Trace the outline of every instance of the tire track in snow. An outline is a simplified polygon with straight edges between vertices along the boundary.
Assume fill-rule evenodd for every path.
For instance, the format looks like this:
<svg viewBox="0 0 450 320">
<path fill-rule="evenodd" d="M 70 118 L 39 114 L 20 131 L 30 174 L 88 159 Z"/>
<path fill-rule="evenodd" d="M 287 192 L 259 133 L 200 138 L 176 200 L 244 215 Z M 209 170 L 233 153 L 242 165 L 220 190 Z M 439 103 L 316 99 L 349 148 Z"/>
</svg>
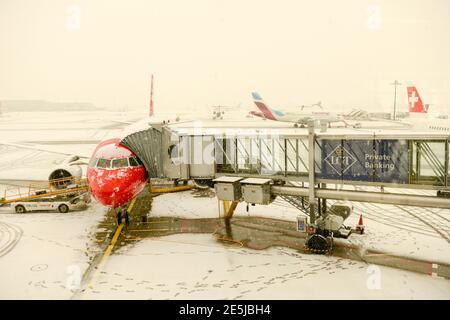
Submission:
<svg viewBox="0 0 450 320">
<path fill-rule="evenodd" d="M 13 249 L 20 239 L 23 233 L 22 229 L 14 225 L 9 224 L 2 222 L 0 222 L 0 258 L 8 253 Z"/>
<path fill-rule="evenodd" d="M 408 209 L 401 210 L 409 214 L 409 216 L 414 220 L 410 221 L 405 221 L 406 216 L 393 217 L 383 212 L 386 212 L 386 208 L 373 204 L 366 204 L 360 203 L 355 205 L 355 208 L 362 210 L 368 210 L 363 212 L 365 217 L 382 224 L 401 230 L 433 237 L 438 238 L 442 238 L 433 228 L 409 213 Z"/>
<path fill-rule="evenodd" d="M 400 209 L 415 217 L 431 228 L 443 238 L 450 243 L 450 233 L 448 227 L 446 228 L 443 227 L 442 223 L 446 224 L 446 222 L 442 222 L 443 219 L 447 220 L 439 215 L 435 215 L 435 212 L 428 208 L 424 211 L 419 211 L 416 209 L 411 208 L 407 211 L 404 207 L 396 206 Z"/>
</svg>

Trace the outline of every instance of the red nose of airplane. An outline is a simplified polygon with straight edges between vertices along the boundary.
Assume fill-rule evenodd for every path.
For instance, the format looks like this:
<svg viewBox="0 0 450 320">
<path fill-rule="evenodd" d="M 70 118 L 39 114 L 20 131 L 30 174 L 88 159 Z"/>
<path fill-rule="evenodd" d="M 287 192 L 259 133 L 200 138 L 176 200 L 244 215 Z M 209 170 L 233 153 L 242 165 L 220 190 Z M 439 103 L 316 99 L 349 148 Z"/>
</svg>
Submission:
<svg viewBox="0 0 450 320">
<path fill-rule="evenodd" d="M 119 139 L 113 139 L 102 142 L 98 145 L 90 161 L 87 171 L 87 177 L 91 194 L 103 205 L 115 208 L 124 205 L 140 193 L 146 184 L 147 178 L 147 174 L 145 168 L 136 156 L 130 150 L 119 143 Z"/>
</svg>

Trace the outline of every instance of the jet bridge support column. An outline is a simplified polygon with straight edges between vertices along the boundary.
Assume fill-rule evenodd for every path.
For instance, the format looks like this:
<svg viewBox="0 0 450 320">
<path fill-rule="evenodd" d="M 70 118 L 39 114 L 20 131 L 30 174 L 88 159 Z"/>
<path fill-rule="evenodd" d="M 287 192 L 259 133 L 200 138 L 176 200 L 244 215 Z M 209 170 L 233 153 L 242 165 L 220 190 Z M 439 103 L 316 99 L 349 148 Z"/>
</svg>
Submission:
<svg viewBox="0 0 450 320">
<path fill-rule="evenodd" d="M 320 206 L 319 212 L 318 210 L 320 216 L 326 215 L 327 211 L 327 199 L 325 198 L 319 198 L 319 202 Z M 321 183 L 323 184 L 319 184 L 319 188 L 322 189 L 326 189 L 326 183 Z"/>
<path fill-rule="evenodd" d="M 444 179 L 445 177 L 444 186 L 447 187 L 448 187 L 450 182 L 449 183 L 450 179 L 448 176 L 449 174 L 449 150 L 450 138 L 446 139 L 445 148 L 444 173 Z"/>
<path fill-rule="evenodd" d="M 315 137 L 314 122 L 310 121 L 308 124 L 308 158 L 309 178 L 308 183 L 309 181 L 309 201 L 310 221 L 311 225 L 315 223 L 315 163 L 314 159 L 315 155 Z"/>
<path fill-rule="evenodd" d="M 230 206 L 229 201 L 224 200 L 223 202 L 224 214 L 224 218 L 230 220 L 232 217 L 237 206 L 239 202 L 237 201 L 231 201 L 231 205 Z"/>
</svg>

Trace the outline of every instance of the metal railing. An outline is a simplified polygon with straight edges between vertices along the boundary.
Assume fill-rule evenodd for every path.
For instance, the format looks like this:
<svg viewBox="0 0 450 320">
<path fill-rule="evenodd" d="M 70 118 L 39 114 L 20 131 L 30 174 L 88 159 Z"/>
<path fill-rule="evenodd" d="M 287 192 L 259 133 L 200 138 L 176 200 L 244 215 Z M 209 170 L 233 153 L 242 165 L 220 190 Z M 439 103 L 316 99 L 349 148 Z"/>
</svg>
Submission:
<svg viewBox="0 0 450 320">
<path fill-rule="evenodd" d="M 6 188 L 3 196 L 0 200 L 0 204 L 31 200 L 56 196 L 61 195 L 66 195 L 86 191 L 88 190 L 88 185 L 86 179 L 71 176 L 69 177 L 47 180 L 49 181 L 32 182 L 26 187 L 18 187 L 14 186 Z"/>
</svg>

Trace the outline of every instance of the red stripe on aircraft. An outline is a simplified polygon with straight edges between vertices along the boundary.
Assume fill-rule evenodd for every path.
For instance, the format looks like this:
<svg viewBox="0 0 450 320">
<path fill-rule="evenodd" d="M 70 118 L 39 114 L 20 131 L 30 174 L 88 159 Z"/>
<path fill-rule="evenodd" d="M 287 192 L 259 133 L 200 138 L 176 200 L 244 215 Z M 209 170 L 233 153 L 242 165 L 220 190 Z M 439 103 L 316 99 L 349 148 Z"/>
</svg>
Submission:
<svg viewBox="0 0 450 320">
<path fill-rule="evenodd" d="M 271 112 L 264 103 L 256 101 L 255 102 L 256 105 L 266 118 L 272 120 L 277 120 L 273 115 Z"/>
</svg>

